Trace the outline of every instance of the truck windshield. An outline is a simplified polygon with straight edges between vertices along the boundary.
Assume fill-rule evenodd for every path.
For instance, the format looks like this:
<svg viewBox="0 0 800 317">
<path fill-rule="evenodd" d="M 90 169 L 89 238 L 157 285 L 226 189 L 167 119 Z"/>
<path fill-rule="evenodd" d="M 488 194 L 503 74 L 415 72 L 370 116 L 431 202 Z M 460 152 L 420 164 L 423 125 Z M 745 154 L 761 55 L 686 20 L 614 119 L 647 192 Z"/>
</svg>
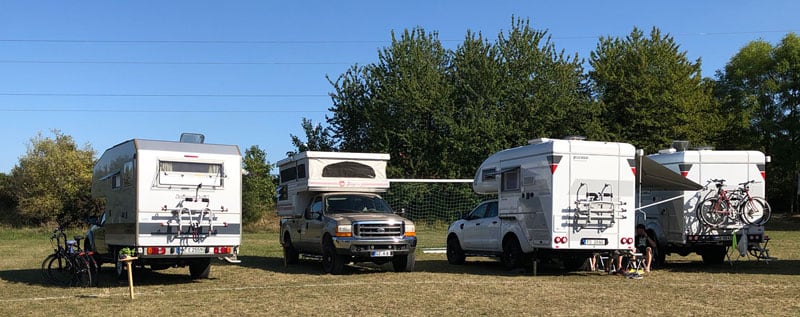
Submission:
<svg viewBox="0 0 800 317">
<path fill-rule="evenodd" d="M 326 213 L 330 214 L 341 213 L 392 213 L 391 209 L 383 199 L 377 196 L 352 195 L 344 194 L 342 195 L 331 195 L 326 197 Z"/>
</svg>

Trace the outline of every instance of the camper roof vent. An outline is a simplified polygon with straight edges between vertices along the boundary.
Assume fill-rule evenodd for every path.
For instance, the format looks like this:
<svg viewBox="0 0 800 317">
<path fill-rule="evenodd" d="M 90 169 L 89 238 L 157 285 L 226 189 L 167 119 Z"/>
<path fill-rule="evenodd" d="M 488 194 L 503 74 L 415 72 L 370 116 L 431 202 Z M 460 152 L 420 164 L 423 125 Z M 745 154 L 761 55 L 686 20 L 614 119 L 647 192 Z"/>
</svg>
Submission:
<svg viewBox="0 0 800 317">
<path fill-rule="evenodd" d="M 582 141 L 587 139 L 586 138 L 585 136 L 573 135 L 569 135 L 571 136 L 566 136 L 565 135 L 564 140 L 578 140 Z"/>
<path fill-rule="evenodd" d="M 714 147 L 712 146 L 698 146 L 700 147 L 696 147 L 695 150 L 702 151 L 709 151 L 714 150 Z"/>
<path fill-rule="evenodd" d="M 183 143 L 204 143 L 204 135 L 199 133 L 182 133 L 180 137 L 180 142 Z"/>
<path fill-rule="evenodd" d="M 550 139 L 548 138 L 538 138 L 536 139 L 532 139 L 528 141 L 528 143 L 529 145 L 545 143 L 550 141 Z"/>
<path fill-rule="evenodd" d="M 688 149 L 689 145 L 689 141 L 677 140 L 673 140 L 672 143 L 671 147 L 675 149 L 676 151 L 681 152 L 685 151 Z"/>
</svg>

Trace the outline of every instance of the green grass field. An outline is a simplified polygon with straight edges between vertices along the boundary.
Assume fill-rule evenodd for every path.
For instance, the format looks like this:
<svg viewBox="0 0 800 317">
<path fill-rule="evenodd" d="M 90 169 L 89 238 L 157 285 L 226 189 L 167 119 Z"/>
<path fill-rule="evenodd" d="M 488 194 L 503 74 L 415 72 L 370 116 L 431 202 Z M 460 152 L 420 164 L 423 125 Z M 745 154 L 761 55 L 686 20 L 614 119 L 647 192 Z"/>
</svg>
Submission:
<svg viewBox="0 0 800 317">
<path fill-rule="evenodd" d="M 386 315 L 417 316 L 440 315 L 538 315 L 579 316 L 588 315 L 629 316 L 635 314 L 679 316 L 712 315 L 800 316 L 800 218 L 773 220 L 767 228 L 771 237 L 770 254 L 780 259 L 767 264 L 743 258 L 730 264 L 709 267 L 701 264 L 698 256 L 670 256 L 666 267 L 649 273 L 642 279 L 636 280 L 590 272 L 564 272 L 556 268 L 542 267 L 538 276 L 517 272 L 508 272 L 494 259 L 470 257 L 464 266 L 449 265 L 444 254 L 424 254 L 418 249 L 415 273 L 394 273 L 389 266 L 348 266 L 343 276 L 323 275 L 320 262 L 304 260 L 298 265 L 285 268 L 282 263 L 281 251 L 276 232 L 245 233 L 240 257 L 242 264 L 234 265 L 214 260 L 210 280 L 190 280 L 187 269 L 135 272 L 136 300 L 129 300 L 127 283 L 119 283 L 112 276 L 110 265 L 104 265 L 99 288 L 64 288 L 44 284 L 40 276 L 40 262 L 51 250 L 48 231 L 4 228 L 0 234 L 0 254 L 5 255 L 0 262 L 0 316 L 37 315 L 61 316 L 118 314 L 128 316 L 199 314 L 203 316 L 222 315 Z M 419 231 L 420 248 L 444 246 L 444 230 Z"/>
</svg>

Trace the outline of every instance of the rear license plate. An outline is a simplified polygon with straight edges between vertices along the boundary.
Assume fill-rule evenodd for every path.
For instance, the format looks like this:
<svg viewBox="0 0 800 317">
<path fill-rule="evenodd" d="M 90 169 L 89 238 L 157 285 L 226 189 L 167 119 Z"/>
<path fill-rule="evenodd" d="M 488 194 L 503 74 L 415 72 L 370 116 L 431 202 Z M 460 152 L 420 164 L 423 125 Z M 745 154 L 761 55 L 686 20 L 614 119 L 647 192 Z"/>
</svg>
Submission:
<svg viewBox="0 0 800 317">
<path fill-rule="evenodd" d="M 584 245 L 607 245 L 607 239 L 595 239 L 585 238 L 581 240 L 581 244 Z"/>
<path fill-rule="evenodd" d="M 179 253 L 182 254 L 205 254 L 205 247 L 185 247 L 181 248 Z"/>
<path fill-rule="evenodd" d="M 371 257 L 391 257 L 392 255 L 392 251 L 390 250 L 383 250 L 379 251 L 372 251 L 371 253 Z"/>
</svg>

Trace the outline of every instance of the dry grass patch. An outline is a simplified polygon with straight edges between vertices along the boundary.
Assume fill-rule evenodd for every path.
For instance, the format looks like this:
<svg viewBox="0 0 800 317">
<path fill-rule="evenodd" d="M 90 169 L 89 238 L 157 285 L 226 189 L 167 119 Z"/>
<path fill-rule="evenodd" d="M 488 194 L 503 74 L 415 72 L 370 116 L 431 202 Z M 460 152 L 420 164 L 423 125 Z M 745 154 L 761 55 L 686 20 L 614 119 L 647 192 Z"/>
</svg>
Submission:
<svg viewBox="0 0 800 317">
<path fill-rule="evenodd" d="M 194 281 L 189 278 L 187 269 L 136 272 L 136 300 L 127 300 L 127 286 L 111 278 L 111 266 L 105 265 L 100 288 L 61 288 L 43 284 L 39 275 L 40 262 L 50 250 L 45 231 L 11 229 L 0 234 L 4 241 L 0 249 L 6 256 L 0 262 L 0 315 L 24 315 L 106 315 L 123 312 L 139 315 L 169 315 L 196 312 L 205 315 L 392 315 L 409 316 L 432 315 L 553 315 L 557 316 L 650 314 L 671 316 L 718 315 L 798 315 L 800 309 L 800 231 L 771 231 L 771 254 L 781 259 L 769 264 L 743 260 L 727 265 L 712 267 L 702 265 L 697 257 L 670 257 L 667 267 L 650 273 L 640 281 L 588 272 L 565 273 L 557 268 L 544 266 L 539 276 L 507 271 L 494 259 L 476 258 L 461 266 L 448 265 L 444 254 L 417 254 L 417 271 L 409 273 L 392 273 L 389 265 L 347 266 L 344 276 L 323 275 L 320 263 L 306 259 L 296 266 L 283 267 L 277 232 L 245 233 L 240 265 L 231 265 L 215 260 L 210 279 Z M 440 230 L 418 232 L 422 247 L 444 246 L 444 231 Z"/>
</svg>

